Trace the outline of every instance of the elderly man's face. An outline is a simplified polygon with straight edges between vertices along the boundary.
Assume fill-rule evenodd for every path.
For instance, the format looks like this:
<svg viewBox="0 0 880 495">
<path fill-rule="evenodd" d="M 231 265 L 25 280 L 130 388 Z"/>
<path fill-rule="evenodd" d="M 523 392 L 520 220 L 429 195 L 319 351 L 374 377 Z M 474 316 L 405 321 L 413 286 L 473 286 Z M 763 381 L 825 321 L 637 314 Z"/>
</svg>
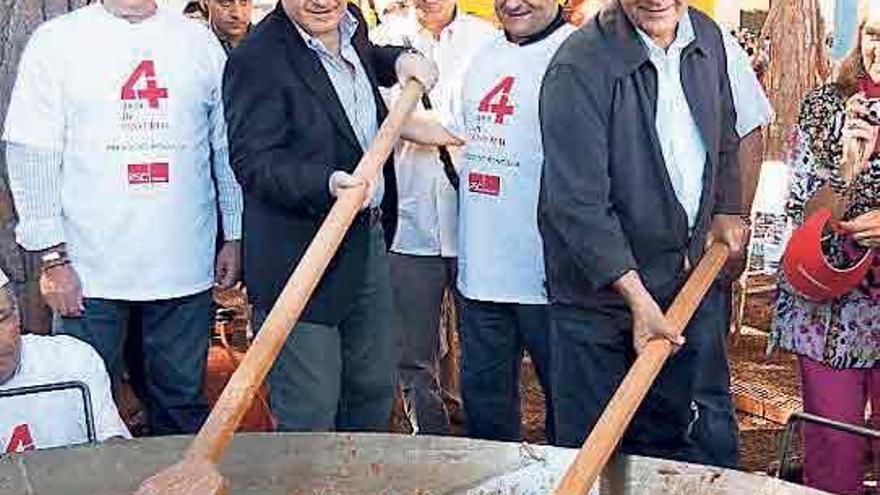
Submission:
<svg viewBox="0 0 880 495">
<path fill-rule="evenodd" d="M 331 33 L 337 29 L 346 11 L 346 0 L 282 0 L 284 9 L 302 29 L 312 36 L 319 37 Z"/>
<path fill-rule="evenodd" d="M 207 8 L 211 24 L 221 37 L 228 39 L 239 39 L 245 36 L 248 28 L 253 10 L 253 5 L 252 0 L 207 0 Z"/>
<path fill-rule="evenodd" d="M 675 37 L 678 21 L 688 8 L 689 0 L 620 0 L 623 10 L 634 25 L 643 31 L 659 45 L 665 47 L 671 44 Z"/>
<path fill-rule="evenodd" d="M 516 42 L 542 31 L 553 21 L 558 9 L 558 5 L 555 0 L 494 0 L 494 6 L 497 17 L 501 22 L 506 33 Z"/>
<path fill-rule="evenodd" d="M 0 385 L 8 381 L 17 369 L 20 357 L 21 340 L 20 333 L 20 322 L 14 298 L 7 288 L 0 288 Z"/>
<path fill-rule="evenodd" d="M 455 0 L 415 0 L 414 4 L 420 21 L 424 24 L 433 26 L 438 25 L 444 26 L 450 23 L 452 20 L 455 7 Z"/>
</svg>

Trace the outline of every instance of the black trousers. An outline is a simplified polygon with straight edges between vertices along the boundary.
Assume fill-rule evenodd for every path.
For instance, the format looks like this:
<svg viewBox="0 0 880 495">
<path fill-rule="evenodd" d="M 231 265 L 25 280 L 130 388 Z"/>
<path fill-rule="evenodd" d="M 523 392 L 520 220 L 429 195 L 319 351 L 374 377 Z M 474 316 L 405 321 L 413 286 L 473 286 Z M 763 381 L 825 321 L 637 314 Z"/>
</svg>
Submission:
<svg viewBox="0 0 880 495">
<path fill-rule="evenodd" d="M 545 397 L 545 439 L 548 444 L 555 445 L 555 426 L 552 411 L 552 386 L 549 379 L 550 361 L 549 337 L 550 329 L 548 306 L 478 301 L 461 297 L 459 334 L 461 346 L 460 372 L 462 396 L 466 419 L 468 437 L 501 441 L 521 441 L 521 420 L 520 367 L 524 351 L 529 353 Z"/>
<path fill-rule="evenodd" d="M 593 428 L 636 357 L 632 343 L 631 318 L 627 307 L 615 307 L 589 311 L 568 306 L 552 305 L 551 310 L 551 375 L 558 442 L 560 446 L 579 447 Z M 687 342 L 678 353 L 669 359 L 636 414 L 620 445 L 620 451 L 625 453 L 693 462 L 694 444 L 692 433 L 697 416 L 694 403 L 701 353 L 711 338 L 719 333 L 718 324 L 726 326 L 723 293 L 713 287 L 707 295 L 685 331 Z M 665 307 L 673 294 L 670 290 L 669 297 L 658 302 Z"/>
</svg>

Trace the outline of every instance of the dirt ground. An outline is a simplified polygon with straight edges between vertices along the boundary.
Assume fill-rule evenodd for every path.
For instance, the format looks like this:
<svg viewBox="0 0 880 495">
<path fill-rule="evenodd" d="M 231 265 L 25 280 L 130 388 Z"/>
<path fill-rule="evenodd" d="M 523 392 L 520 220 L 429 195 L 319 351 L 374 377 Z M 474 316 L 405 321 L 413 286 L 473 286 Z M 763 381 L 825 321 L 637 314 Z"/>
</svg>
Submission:
<svg viewBox="0 0 880 495">
<path fill-rule="evenodd" d="M 523 439 L 529 443 L 542 444 L 546 443 L 544 432 L 545 409 L 544 404 L 544 396 L 531 361 L 526 357 L 523 361 L 521 369 L 521 388 L 522 398 L 521 402 Z M 391 428 L 393 432 L 402 433 L 412 433 L 411 428 L 404 413 L 402 403 L 398 396 L 392 415 Z M 465 430 L 461 413 L 453 406 L 451 412 L 451 427 L 454 435 L 465 436 Z"/>
</svg>

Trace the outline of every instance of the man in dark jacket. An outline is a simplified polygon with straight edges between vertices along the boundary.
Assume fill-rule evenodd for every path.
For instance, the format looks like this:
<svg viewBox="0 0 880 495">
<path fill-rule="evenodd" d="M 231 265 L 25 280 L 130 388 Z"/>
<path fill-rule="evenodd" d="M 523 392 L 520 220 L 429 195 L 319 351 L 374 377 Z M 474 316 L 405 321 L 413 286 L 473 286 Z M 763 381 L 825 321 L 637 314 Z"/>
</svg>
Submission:
<svg viewBox="0 0 880 495">
<path fill-rule="evenodd" d="M 430 90 L 436 79 L 436 68 L 422 56 L 392 47 L 375 47 L 367 40 L 364 18 L 343 0 L 284 0 L 230 55 L 224 80 L 224 100 L 229 128 L 231 162 L 245 195 L 244 252 L 246 279 L 259 326 L 341 190 L 366 185 L 351 174 L 387 113 L 377 88 L 414 77 Z M 385 236 L 394 234 L 393 224 L 383 229 L 380 220 L 383 213 L 393 220 L 396 216 L 394 168 L 388 163 L 383 178 L 368 185 L 368 200 L 348 233 L 294 331 L 282 349 L 269 378 L 272 408 L 281 430 L 386 430 L 393 396 L 391 387 L 390 290 Z"/>
<path fill-rule="evenodd" d="M 722 291 L 711 289 L 686 331 L 687 344 L 675 334 L 662 314 L 705 249 L 707 236 L 729 245 L 734 259 L 741 256 L 747 228 L 742 218 L 737 156 L 738 138 L 721 32 L 714 22 L 688 5 L 688 0 L 615 0 L 560 48 L 544 79 L 541 104 L 545 158 L 538 218 L 544 243 L 553 323 L 553 381 L 558 443 L 567 446 L 578 446 L 595 424 L 635 357 L 652 338 L 668 338 L 681 348 L 661 373 L 621 444 L 624 452 L 688 460 L 690 426 L 695 419 L 691 409 L 697 350 L 701 339 L 727 325 Z"/>
</svg>

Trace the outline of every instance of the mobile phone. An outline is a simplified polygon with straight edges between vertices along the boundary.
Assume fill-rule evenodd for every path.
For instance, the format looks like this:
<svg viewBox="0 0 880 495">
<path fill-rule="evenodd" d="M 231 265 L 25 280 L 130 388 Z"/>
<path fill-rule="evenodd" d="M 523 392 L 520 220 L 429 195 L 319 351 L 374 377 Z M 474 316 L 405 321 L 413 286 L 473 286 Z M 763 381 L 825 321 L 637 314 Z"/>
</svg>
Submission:
<svg viewBox="0 0 880 495">
<path fill-rule="evenodd" d="M 859 91 L 865 94 L 866 98 L 871 99 L 880 99 L 880 83 L 874 82 L 870 77 L 864 76 L 860 77 L 858 81 Z"/>
<path fill-rule="evenodd" d="M 880 85 L 868 77 L 861 77 L 859 80 L 859 90 L 864 94 L 867 99 L 868 114 L 866 117 L 867 122 L 874 126 L 880 126 Z"/>
</svg>

